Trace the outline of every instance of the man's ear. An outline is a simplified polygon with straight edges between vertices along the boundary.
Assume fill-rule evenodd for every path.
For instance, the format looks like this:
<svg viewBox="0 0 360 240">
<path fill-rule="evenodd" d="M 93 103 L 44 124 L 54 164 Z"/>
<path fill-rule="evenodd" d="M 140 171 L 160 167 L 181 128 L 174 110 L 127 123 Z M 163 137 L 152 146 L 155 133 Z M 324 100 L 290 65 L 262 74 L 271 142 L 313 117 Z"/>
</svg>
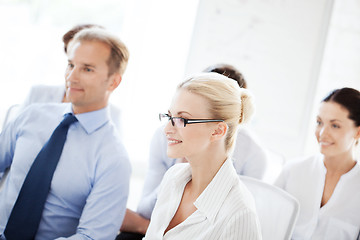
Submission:
<svg viewBox="0 0 360 240">
<path fill-rule="evenodd" d="M 122 79 L 122 76 L 118 73 L 113 73 L 115 74 L 111 75 L 109 81 L 110 79 L 111 84 L 109 85 L 109 89 L 107 90 L 112 91 L 114 91 L 119 85 Z"/>
<path fill-rule="evenodd" d="M 216 127 L 213 132 L 212 134 L 212 138 L 213 140 L 217 140 L 222 138 L 226 135 L 228 127 L 226 123 L 224 122 L 220 122 L 218 123 L 217 123 Z"/>
</svg>

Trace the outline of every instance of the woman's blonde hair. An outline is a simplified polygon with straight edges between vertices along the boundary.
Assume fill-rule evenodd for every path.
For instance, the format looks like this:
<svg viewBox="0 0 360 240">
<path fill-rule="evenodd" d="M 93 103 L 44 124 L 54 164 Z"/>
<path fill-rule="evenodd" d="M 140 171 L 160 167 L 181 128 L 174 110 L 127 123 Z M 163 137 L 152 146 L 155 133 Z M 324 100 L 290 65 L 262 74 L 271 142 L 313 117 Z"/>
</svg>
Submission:
<svg viewBox="0 0 360 240">
<path fill-rule="evenodd" d="M 208 100 L 210 108 L 211 117 L 215 119 L 223 119 L 228 126 L 225 142 L 225 148 L 228 153 L 231 150 L 235 142 L 238 125 L 249 121 L 254 112 L 254 106 L 250 92 L 244 88 L 240 88 L 234 80 L 217 73 L 202 73 L 191 77 L 180 84 L 179 84 L 177 89 L 185 89 L 193 93 L 201 96 Z"/>
</svg>

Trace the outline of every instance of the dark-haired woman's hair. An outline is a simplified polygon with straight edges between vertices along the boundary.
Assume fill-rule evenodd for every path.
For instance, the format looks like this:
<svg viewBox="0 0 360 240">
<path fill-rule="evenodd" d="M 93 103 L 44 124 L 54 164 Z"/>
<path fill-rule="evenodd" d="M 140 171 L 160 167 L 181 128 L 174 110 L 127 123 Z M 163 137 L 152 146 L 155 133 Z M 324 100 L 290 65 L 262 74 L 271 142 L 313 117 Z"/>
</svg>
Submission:
<svg viewBox="0 0 360 240">
<path fill-rule="evenodd" d="M 358 90 L 351 88 L 342 88 L 340 89 L 336 89 L 331 92 L 328 96 L 323 99 L 323 102 L 334 102 L 339 104 L 343 107 L 348 110 L 349 114 L 349 119 L 353 120 L 358 128 L 359 125 L 360 127 L 360 93 Z"/>
<path fill-rule="evenodd" d="M 228 64 L 224 64 L 222 63 L 220 64 L 216 64 L 208 67 L 202 72 L 215 72 L 223 75 L 229 78 L 237 81 L 238 85 L 242 88 L 247 88 L 247 84 L 241 72 L 237 70 L 234 66 Z"/>
</svg>

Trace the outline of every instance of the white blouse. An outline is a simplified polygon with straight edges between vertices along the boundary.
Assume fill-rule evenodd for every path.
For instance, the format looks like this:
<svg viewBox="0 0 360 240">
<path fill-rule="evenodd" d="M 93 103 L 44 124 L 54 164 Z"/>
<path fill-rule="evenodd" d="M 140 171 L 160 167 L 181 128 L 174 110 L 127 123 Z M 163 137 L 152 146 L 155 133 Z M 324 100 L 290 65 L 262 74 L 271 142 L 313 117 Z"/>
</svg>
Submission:
<svg viewBox="0 0 360 240">
<path fill-rule="evenodd" d="M 164 124 L 155 131 L 151 141 L 148 167 L 141 198 L 138 205 L 137 212 L 142 216 L 150 220 L 150 218 L 155 205 L 160 184 L 167 170 L 176 163 L 177 160 L 167 156 L 167 139 L 164 133 Z M 239 128 L 237 132 L 237 138 L 234 144 L 234 151 L 231 157 L 234 166 L 238 175 L 244 175 L 260 179 L 262 179 L 266 171 L 268 159 L 265 150 L 257 140 L 255 135 L 246 128 Z"/>
<path fill-rule="evenodd" d="M 299 200 L 300 206 L 300 214 L 293 233 L 293 239 L 299 239 L 354 240 L 358 237 L 360 230 L 360 167 L 358 162 L 349 172 L 341 176 L 331 197 L 323 207 L 320 207 L 325 182 L 326 168 L 323 162 L 323 155 L 309 157 L 305 160 L 290 162 L 284 169 L 274 184 L 278 186 L 291 194 Z"/>
<path fill-rule="evenodd" d="M 185 186 L 191 179 L 191 169 L 189 163 L 184 163 L 176 164 L 167 171 L 161 184 L 161 189 L 153 212 L 148 230 L 144 239 L 147 240 L 178 240 L 191 239 L 204 240 L 223 239 L 232 240 L 230 239 L 244 240 L 261 239 L 261 231 L 255 208 L 255 204 L 251 194 L 238 177 L 230 159 L 227 159 L 213 179 L 197 199 L 194 203 L 197 210 L 181 223 L 171 229 L 164 235 L 164 233 L 177 210 L 181 200 Z"/>
</svg>

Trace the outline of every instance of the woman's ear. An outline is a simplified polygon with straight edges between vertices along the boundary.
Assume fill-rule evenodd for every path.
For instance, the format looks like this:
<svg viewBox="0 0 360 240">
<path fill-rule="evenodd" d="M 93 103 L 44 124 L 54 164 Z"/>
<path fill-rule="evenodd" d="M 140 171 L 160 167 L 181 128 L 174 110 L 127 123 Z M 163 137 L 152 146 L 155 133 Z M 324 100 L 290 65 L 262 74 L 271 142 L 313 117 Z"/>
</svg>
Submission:
<svg viewBox="0 0 360 240">
<path fill-rule="evenodd" d="M 218 123 L 217 123 L 216 127 L 213 132 L 212 134 L 212 138 L 213 140 L 217 140 L 223 138 L 226 134 L 228 127 L 226 123 L 224 122 L 220 122 Z"/>
<path fill-rule="evenodd" d="M 358 144 L 360 137 L 360 126 L 358 127 L 357 128 L 357 133 L 355 137 L 356 143 L 357 144 Z"/>
</svg>

